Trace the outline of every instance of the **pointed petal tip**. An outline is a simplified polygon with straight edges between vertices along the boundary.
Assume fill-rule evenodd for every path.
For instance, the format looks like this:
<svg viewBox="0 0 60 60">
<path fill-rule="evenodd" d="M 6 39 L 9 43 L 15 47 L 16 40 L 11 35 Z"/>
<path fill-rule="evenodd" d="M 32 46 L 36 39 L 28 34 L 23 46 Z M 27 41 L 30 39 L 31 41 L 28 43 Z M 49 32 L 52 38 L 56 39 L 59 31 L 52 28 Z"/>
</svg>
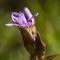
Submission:
<svg viewBox="0 0 60 60">
<path fill-rule="evenodd" d="M 36 18 L 34 17 L 38 16 L 39 13 L 35 13 L 37 14 L 33 15 L 33 18 Z"/>
<path fill-rule="evenodd" d="M 13 26 L 20 26 L 17 24 L 13 24 L 7 23 L 9 24 L 5 24 L 5 25 L 10 27 Z"/>
<path fill-rule="evenodd" d="M 38 16 L 39 13 L 36 13 L 36 14 L 26 20 L 31 20 L 35 18 L 37 16 Z"/>
<path fill-rule="evenodd" d="M 5 26 L 9 26 L 10 27 L 14 25 L 12 24 L 5 24 Z"/>
<path fill-rule="evenodd" d="M 38 12 L 34 15 L 37 16 L 38 16 L 39 12 Z"/>
</svg>

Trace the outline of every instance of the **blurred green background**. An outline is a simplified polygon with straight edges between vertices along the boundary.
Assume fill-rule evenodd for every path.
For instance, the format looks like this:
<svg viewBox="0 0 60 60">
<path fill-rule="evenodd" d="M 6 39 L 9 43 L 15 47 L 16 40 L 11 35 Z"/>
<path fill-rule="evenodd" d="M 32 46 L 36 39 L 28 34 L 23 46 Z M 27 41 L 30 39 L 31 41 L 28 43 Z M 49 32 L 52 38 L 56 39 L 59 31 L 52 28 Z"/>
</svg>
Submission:
<svg viewBox="0 0 60 60">
<path fill-rule="evenodd" d="M 0 60 L 30 60 L 30 56 L 28 52 L 25 48 L 23 44 L 22 38 L 21 37 L 20 30 L 16 27 L 8 27 L 4 25 L 7 23 L 13 23 L 12 19 L 11 18 L 11 14 L 14 10 L 16 12 L 23 11 L 21 10 L 25 7 L 27 7 L 31 10 L 32 14 L 34 14 L 38 12 L 39 12 L 39 14 L 35 19 L 35 20 L 37 24 L 36 25 L 37 29 L 40 33 L 42 39 L 46 44 L 46 55 L 44 56 L 47 56 L 55 54 L 60 54 L 60 9 L 59 11 L 60 5 L 59 7 L 60 1 L 58 0 L 0 0 Z M 60 60 L 60 55 L 55 58 L 52 60 Z"/>
</svg>

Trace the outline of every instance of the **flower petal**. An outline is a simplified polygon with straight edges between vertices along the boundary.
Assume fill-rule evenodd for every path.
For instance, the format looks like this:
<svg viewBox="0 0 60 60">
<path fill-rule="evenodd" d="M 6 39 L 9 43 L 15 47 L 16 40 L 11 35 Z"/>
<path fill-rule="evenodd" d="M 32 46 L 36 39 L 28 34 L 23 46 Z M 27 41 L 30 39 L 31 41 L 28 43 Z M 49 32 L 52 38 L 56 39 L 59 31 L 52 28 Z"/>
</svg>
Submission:
<svg viewBox="0 0 60 60">
<path fill-rule="evenodd" d="M 18 23 L 21 24 L 19 25 L 27 23 L 24 13 L 20 12 Z"/>
<path fill-rule="evenodd" d="M 30 27 L 32 24 L 32 22 L 28 22 L 28 23 L 21 25 L 21 27 Z"/>
<path fill-rule="evenodd" d="M 14 24 L 9 23 L 7 24 L 4 25 L 11 27 L 12 26 L 20 26 L 18 24 Z"/>
<path fill-rule="evenodd" d="M 29 9 L 26 7 L 23 9 L 24 16 L 25 14 L 26 19 L 31 18 L 33 16 Z M 33 17 L 32 19 L 32 25 L 36 24 L 35 23 L 35 21 Z"/>
<path fill-rule="evenodd" d="M 18 22 L 18 19 L 20 14 L 16 12 L 12 12 L 12 16 L 11 14 L 12 19 L 14 22 Z"/>
<path fill-rule="evenodd" d="M 39 13 L 37 13 L 31 17 L 27 19 L 28 20 L 26 21 L 31 20 L 36 17 Z"/>
<path fill-rule="evenodd" d="M 26 6 L 23 10 L 23 12 L 25 16 L 27 19 L 31 17 L 32 17 L 32 15 L 30 11 Z"/>
<path fill-rule="evenodd" d="M 32 22 L 28 22 L 26 25 L 25 23 L 26 27 L 30 27 L 32 24 Z"/>
</svg>

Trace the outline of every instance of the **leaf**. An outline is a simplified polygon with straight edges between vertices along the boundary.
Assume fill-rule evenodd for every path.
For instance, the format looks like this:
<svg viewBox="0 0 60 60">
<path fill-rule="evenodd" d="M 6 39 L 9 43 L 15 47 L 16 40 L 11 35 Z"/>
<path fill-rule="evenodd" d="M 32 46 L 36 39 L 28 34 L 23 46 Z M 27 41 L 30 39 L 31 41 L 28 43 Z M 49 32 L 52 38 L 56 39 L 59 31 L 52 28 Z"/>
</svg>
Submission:
<svg viewBox="0 0 60 60">
<path fill-rule="evenodd" d="M 55 54 L 53 55 L 42 58 L 42 60 L 51 60 L 60 54 Z"/>
</svg>

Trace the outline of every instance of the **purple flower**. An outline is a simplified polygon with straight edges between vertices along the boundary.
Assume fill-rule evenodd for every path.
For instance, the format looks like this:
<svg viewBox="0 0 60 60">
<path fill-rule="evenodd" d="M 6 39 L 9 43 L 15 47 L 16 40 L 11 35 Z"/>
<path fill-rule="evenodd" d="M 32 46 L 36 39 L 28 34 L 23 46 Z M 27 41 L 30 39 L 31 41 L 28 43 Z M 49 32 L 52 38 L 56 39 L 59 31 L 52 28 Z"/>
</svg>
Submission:
<svg viewBox="0 0 60 60">
<path fill-rule="evenodd" d="M 11 16 L 14 23 L 15 21 L 15 24 L 11 24 L 11 23 L 6 24 L 6 26 L 12 26 L 25 27 L 29 27 L 33 25 L 34 23 L 34 18 L 39 14 L 37 13 L 34 15 L 33 16 L 27 7 L 26 6 L 23 10 L 24 11 L 19 13 L 15 12 L 12 12 L 12 15 Z"/>
</svg>

